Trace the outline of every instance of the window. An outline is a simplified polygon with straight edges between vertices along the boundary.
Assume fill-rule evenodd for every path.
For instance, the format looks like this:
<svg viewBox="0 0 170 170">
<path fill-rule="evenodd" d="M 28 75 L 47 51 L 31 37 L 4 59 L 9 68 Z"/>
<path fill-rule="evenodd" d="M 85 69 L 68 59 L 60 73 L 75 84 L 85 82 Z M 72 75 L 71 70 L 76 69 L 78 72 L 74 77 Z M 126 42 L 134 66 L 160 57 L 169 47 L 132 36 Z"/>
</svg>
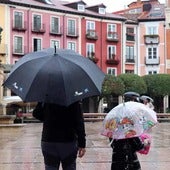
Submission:
<svg viewBox="0 0 170 170">
<path fill-rule="evenodd" d="M 125 70 L 125 73 L 132 74 L 134 74 L 134 70 Z"/>
<path fill-rule="evenodd" d="M 99 14 L 105 14 L 106 12 L 105 8 L 103 8 L 99 7 Z"/>
<path fill-rule="evenodd" d="M 37 51 L 41 50 L 41 39 L 34 38 L 33 41 L 33 51 Z"/>
<path fill-rule="evenodd" d="M 90 30 L 95 30 L 95 22 L 91 21 L 87 21 L 86 26 L 86 31 L 88 32 Z"/>
<path fill-rule="evenodd" d="M 134 28 L 127 27 L 126 30 L 126 40 L 129 41 L 135 41 L 135 39 Z"/>
<path fill-rule="evenodd" d="M 14 53 L 19 53 L 19 54 L 23 53 L 23 38 L 21 37 L 15 36 L 14 39 Z"/>
<path fill-rule="evenodd" d="M 148 71 L 148 74 L 157 74 L 157 71 L 155 70 L 151 70 L 153 71 Z"/>
<path fill-rule="evenodd" d="M 155 47 L 149 47 L 148 50 L 148 59 L 156 59 L 157 57 L 157 48 Z"/>
<path fill-rule="evenodd" d="M 132 14 L 135 14 L 136 13 L 136 9 L 132 9 L 132 10 L 127 11 Z"/>
<path fill-rule="evenodd" d="M 76 28 L 75 30 L 76 26 L 76 21 L 74 20 L 69 19 L 68 22 L 68 35 L 76 35 Z"/>
<path fill-rule="evenodd" d="M 71 50 L 76 51 L 76 43 L 74 42 L 68 42 L 68 47 L 67 48 Z"/>
<path fill-rule="evenodd" d="M 78 11 L 84 12 L 85 10 L 85 6 L 81 4 L 78 4 Z"/>
<path fill-rule="evenodd" d="M 132 14 L 137 14 L 142 13 L 142 8 L 140 7 L 138 8 L 127 11 L 127 13 Z"/>
<path fill-rule="evenodd" d="M 127 27 L 126 30 L 127 34 L 134 34 L 134 28 Z"/>
<path fill-rule="evenodd" d="M 51 19 L 51 32 L 54 33 L 59 33 L 59 18 L 53 17 Z"/>
<path fill-rule="evenodd" d="M 131 59 L 129 60 L 134 60 L 134 46 L 126 46 L 126 59 L 128 60 Z"/>
<path fill-rule="evenodd" d="M 116 46 L 109 45 L 108 48 L 108 53 L 107 58 L 110 59 L 114 59 L 114 58 L 116 54 Z"/>
<path fill-rule="evenodd" d="M 116 25 L 115 24 L 109 24 L 107 25 L 107 29 L 108 31 L 107 32 L 109 33 L 107 35 L 108 38 L 114 38 L 114 36 L 116 36 L 117 34 L 113 34 L 118 30 L 116 30 Z M 117 38 L 115 37 L 115 38 Z"/>
<path fill-rule="evenodd" d="M 158 31 L 156 26 L 151 26 L 153 27 L 148 27 L 147 32 L 148 35 L 151 35 L 158 34 Z"/>
<path fill-rule="evenodd" d="M 23 28 L 23 14 L 24 13 L 15 11 L 14 16 L 14 27 L 17 28 Z"/>
<path fill-rule="evenodd" d="M 51 40 L 51 46 L 52 48 L 57 47 L 55 48 L 60 48 L 60 42 L 56 40 Z"/>
<path fill-rule="evenodd" d="M 94 57 L 95 49 L 95 45 L 91 43 L 87 43 L 86 48 L 86 56 L 89 57 Z"/>
<path fill-rule="evenodd" d="M 36 30 L 41 30 L 41 16 L 36 14 L 34 14 L 33 17 L 33 29 Z"/>
<path fill-rule="evenodd" d="M 108 67 L 107 70 L 107 74 L 114 75 L 116 76 L 117 75 L 117 71 L 116 68 Z"/>
</svg>

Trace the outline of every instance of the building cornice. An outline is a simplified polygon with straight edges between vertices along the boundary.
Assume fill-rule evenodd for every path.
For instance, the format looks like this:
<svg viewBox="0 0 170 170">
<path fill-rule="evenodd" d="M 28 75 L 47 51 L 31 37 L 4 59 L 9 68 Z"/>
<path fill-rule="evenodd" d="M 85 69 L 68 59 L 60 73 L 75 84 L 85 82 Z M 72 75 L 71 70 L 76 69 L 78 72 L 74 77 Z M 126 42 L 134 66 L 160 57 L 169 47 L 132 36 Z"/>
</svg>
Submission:
<svg viewBox="0 0 170 170">
<path fill-rule="evenodd" d="M 89 17 L 101 19 L 113 20 L 120 21 L 126 21 L 126 18 L 124 17 L 117 17 L 105 15 L 97 15 L 85 12 L 77 12 L 77 10 L 72 10 L 74 9 L 68 10 L 55 8 L 49 7 L 51 8 L 43 6 L 39 6 L 31 4 L 22 3 L 21 1 L 21 3 L 7 0 L 0 0 L 0 4 L 1 3 L 12 5 L 21 6 L 31 8 L 39 9 L 49 11 L 59 12 L 67 14 L 73 14 L 79 16 Z M 112 14 L 110 13 L 110 15 L 114 15 Z M 109 14 L 108 12 L 107 14 Z"/>
</svg>

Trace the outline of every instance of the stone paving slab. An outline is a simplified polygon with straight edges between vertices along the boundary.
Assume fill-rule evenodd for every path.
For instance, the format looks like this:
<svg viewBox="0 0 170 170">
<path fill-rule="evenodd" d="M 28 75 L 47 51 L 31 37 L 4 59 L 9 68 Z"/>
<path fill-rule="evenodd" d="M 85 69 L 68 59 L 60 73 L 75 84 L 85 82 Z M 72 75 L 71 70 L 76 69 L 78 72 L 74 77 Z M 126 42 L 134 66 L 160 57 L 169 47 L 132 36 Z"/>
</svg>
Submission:
<svg viewBox="0 0 170 170">
<path fill-rule="evenodd" d="M 36 123 L 34 124 L 27 124 L 19 129 L 12 128 L 0 129 L 0 170 L 44 170 L 43 158 L 41 153 L 40 144 L 42 123 Z M 86 124 L 87 144 L 87 148 L 86 155 L 82 159 L 78 158 L 77 161 L 77 170 L 109 170 L 110 168 L 112 151 L 109 145 L 108 139 L 100 134 L 102 126 L 102 122 L 97 122 L 93 123 L 87 122 Z M 154 127 L 151 133 L 152 137 L 152 143 L 150 153 L 147 155 L 139 155 L 139 159 L 141 163 L 142 170 L 169 170 L 170 164 L 170 123 L 160 123 L 155 127 Z"/>
</svg>

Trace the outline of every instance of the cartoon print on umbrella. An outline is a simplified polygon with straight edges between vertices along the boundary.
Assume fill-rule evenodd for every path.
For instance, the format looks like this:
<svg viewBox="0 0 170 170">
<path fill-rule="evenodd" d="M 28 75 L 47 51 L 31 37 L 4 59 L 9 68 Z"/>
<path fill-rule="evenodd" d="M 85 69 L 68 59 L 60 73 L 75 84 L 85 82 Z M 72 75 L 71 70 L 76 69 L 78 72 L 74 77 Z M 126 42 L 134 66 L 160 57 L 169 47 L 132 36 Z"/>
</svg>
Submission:
<svg viewBox="0 0 170 170">
<path fill-rule="evenodd" d="M 156 126 L 157 120 L 156 113 L 151 109 L 147 107 L 144 104 L 136 102 L 129 101 L 131 102 L 127 102 L 120 104 L 112 109 L 106 116 L 103 122 L 103 128 L 102 135 L 106 136 L 110 138 L 117 139 L 131 138 L 132 137 L 139 136 L 143 133 L 149 131 L 155 124 Z"/>
</svg>

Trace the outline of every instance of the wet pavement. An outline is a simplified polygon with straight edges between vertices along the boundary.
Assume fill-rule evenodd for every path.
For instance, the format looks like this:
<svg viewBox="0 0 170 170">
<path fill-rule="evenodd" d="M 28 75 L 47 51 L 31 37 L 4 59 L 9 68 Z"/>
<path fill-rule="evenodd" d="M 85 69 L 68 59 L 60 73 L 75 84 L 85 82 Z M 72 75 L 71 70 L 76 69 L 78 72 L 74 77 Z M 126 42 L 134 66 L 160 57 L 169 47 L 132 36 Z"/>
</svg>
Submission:
<svg viewBox="0 0 170 170">
<path fill-rule="evenodd" d="M 8 127 L 4 128 L 0 127 L 0 170 L 44 170 L 43 158 L 41 153 L 40 144 L 41 133 L 42 123 L 36 123 L 34 124 L 27 124 L 22 127 Z M 87 122 L 86 124 L 87 144 L 86 155 L 82 158 L 77 158 L 77 170 L 109 170 L 111 162 L 111 150 L 108 139 L 100 134 L 102 126 L 102 122 L 93 123 Z M 139 159 L 141 163 L 142 170 L 169 170 L 170 164 L 170 123 L 159 123 L 150 133 L 152 136 L 152 140 L 151 149 L 148 155 L 139 155 Z"/>
</svg>

